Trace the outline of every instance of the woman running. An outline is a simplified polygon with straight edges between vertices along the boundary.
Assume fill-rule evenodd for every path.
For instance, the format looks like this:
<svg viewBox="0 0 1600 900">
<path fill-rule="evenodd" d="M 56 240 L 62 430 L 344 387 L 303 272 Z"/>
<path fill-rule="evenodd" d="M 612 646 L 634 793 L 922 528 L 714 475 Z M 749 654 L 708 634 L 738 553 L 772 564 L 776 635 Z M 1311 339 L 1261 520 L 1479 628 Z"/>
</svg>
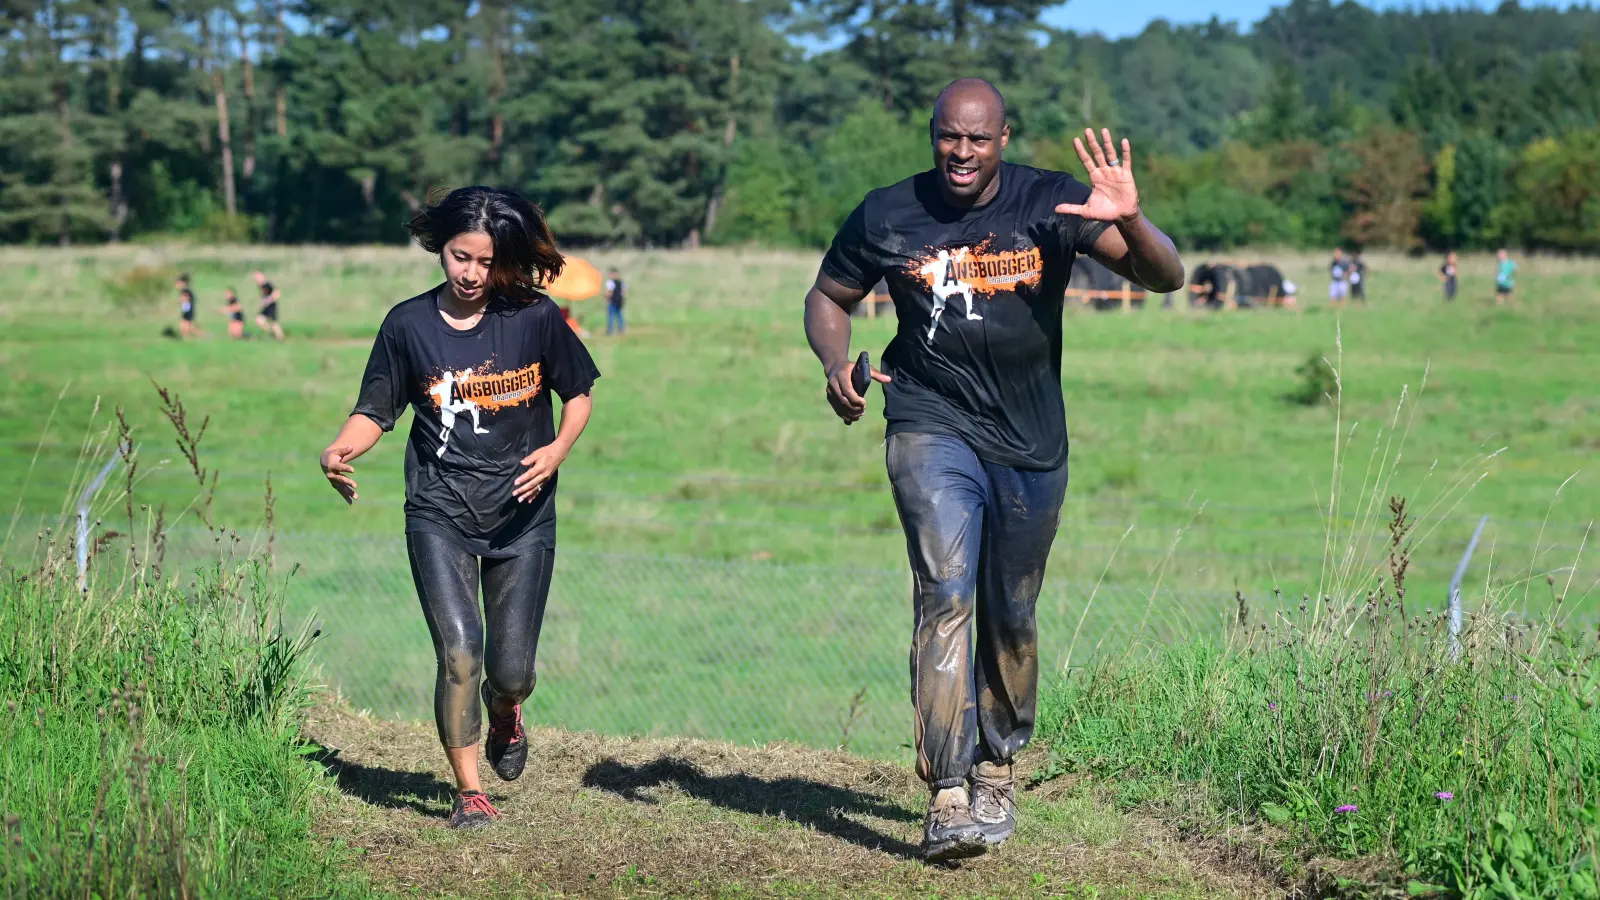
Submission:
<svg viewBox="0 0 1600 900">
<path fill-rule="evenodd" d="M 237 293 L 230 287 L 225 290 L 225 304 L 221 311 L 228 316 L 228 333 L 231 338 L 237 340 L 244 338 L 244 324 L 242 308 Z"/>
<path fill-rule="evenodd" d="M 376 338 L 353 413 L 321 458 L 322 471 L 348 504 L 359 498 L 351 462 L 372 448 L 409 406 L 414 412 L 406 458 L 406 537 L 412 573 L 436 651 L 435 711 L 438 733 L 459 787 L 449 824 L 457 829 L 485 826 L 499 815 L 480 788 L 477 761 L 483 703 L 490 720 L 484 754 L 500 779 L 515 780 L 523 770 L 528 752 L 520 708 L 535 686 L 535 653 L 554 562 L 557 472 L 590 418 L 592 384 L 599 375 L 588 352 L 542 289 L 564 265 L 540 209 L 512 192 L 486 187 L 460 188 L 415 217 L 407 227 L 419 245 L 441 259 L 445 282 L 390 309 Z M 553 423 L 551 392 L 563 400 L 559 433 Z"/>
</svg>

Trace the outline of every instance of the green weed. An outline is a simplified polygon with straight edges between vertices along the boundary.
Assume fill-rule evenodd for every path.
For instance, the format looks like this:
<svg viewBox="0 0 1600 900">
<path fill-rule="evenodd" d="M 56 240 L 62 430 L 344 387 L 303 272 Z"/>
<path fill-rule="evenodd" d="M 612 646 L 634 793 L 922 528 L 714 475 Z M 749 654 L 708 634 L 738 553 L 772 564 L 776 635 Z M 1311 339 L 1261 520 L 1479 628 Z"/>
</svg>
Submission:
<svg viewBox="0 0 1600 900">
<path fill-rule="evenodd" d="M 1329 365 L 1335 432 L 1333 466 L 1324 515 L 1324 561 L 1315 592 L 1287 605 L 1280 594 L 1256 608 L 1241 593 L 1225 634 L 1157 647 L 1120 647 L 1065 675 L 1042 703 L 1039 733 L 1051 750 L 1045 777 L 1081 771 L 1116 780 L 1116 797 L 1131 805 L 1200 788 L 1199 814 L 1213 824 L 1268 823 L 1286 834 L 1294 867 L 1315 855 L 1380 859 L 1396 883 L 1473 898 L 1598 898 L 1600 885 L 1600 627 L 1572 615 L 1575 564 L 1541 572 L 1538 548 L 1526 572 L 1491 576 L 1463 606 L 1472 611 L 1458 633 L 1448 611 L 1419 603 L 1408 587 L 1412 551 L 1432 535 L 1439 517 L 1461 502 L 1499 451 L 1473 456 L 1440 486 L 1439 497 L 1414 514 L 1407 500 L 1389 494 L 1418 408 L 1407 390 L 1377 435 L 1354 491 L 1343 487 L 1352 456 L 1338 369 Z M 1541 581 L 1549 597 L 1529 598 Z"/>
<path fill-rule="evenodd" d="M 122 311 L 143 313 L 154 310 L 171 291 L 177 272 L 169 267 L 138 265 L 123 271 L 103 281 L 103 289 L 107 297 L 115 307 Z"/>
<path fill-rule="evenodd" d="M 1301 382 L 1288 395 L 1288 399 L 1295 403 L 1306 406 L 1314 406 L 1326 404 L 1338 391 L 1337 379 L 1333 368 L 1321 352 L 1313 352 L 1295 371 Z"/>
<path fill-rule="evenodd" d="M 3 888 L 6 897 L 341 897 L 362 895 L 365 889 L 333 870 L 331 858 L 309 840 L 310 809 L 322 777 L 302 756 L 295 723 L 309 696 L 302 665 L 316 635 L 281 628 L 282 582 L 270 578 L 265 559 L 234 555 L 238 535 L 217 530 L 215 561 L 188 572 L 160 572 L 163 526 L 157 513 L 142 507 L 145 521 L 137 539 L 98 526 L 90 532 L 92 574 L 80 582 L 74 536 L 58 525 L 39 531 L 34 553 L 9 556 L 0 572 L 0 693 L 8 721 L 0 731 L 0 808 L 5 814 Z M 128 459 L 129 487 L 137 462 Z M 132 497 L 125 508 L 135 522 Z"/>
</svg>

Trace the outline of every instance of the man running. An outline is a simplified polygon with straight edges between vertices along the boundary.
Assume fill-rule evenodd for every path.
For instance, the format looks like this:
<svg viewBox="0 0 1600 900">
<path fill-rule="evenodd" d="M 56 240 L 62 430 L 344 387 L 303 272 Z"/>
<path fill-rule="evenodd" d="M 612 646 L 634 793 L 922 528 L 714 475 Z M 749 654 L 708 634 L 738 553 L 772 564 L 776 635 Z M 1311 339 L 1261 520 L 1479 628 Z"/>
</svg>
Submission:
<svg viewBox="0 0 1600 900">
<path fill-rule="evenodd" d="M 1496 278 L 1496 304 L 1501 305 L 1514 301 L 1516 262 L 1510 259 L 1508 251 L 1504 248 L 1497 250 L 1498 264 Z"/>
<path fill-rule="evenodd" d="M 931 788 L 922 852 L 933 862 L 975 855 L 1008 838 L 1016 826 L 1012 763 L 1034 731 L 1038 673 L 1035 603 L 1066 490 L 1068 445 L 1060 379 L 1064 291 L 1075 255 L 1086 254 L 1147 290 L 1165 293 L 1183 288 L 1184 270 L 1172 242 L 1142 216 L 1126 138 L 1119 154 L 1108 130 L 1074 142 L 1090 181 L 1001 161 L 1009 138 L 1004 99 L 986 80 L 965 77 L 948 85 L 937 99 L 930 124 L 934 169 L 869 193 L 839 230 L 804 303 L 807 339 L 824 368 L 827 401 L 847 424 L 861 418 L 866 404 L 851 382 L 850 311 L 880 278 L 887 278 L 900 325 L 872 378 L 884 386 L 888 476 L 906 537 L 914 584 L 915 626 L 910 658 L 918 774 Z"/>
<path fill-rule="evenodd" d="M 278 303 L 280 296 L 278 291 L 261 270 L 256 270 L 251 274 L 260 291 L 260 307 L 256 320 L 258 325 L 262 330 L 271 334 L 278 341 L 284 340 L 283 331 L 278 321 Z"/>
</svg>

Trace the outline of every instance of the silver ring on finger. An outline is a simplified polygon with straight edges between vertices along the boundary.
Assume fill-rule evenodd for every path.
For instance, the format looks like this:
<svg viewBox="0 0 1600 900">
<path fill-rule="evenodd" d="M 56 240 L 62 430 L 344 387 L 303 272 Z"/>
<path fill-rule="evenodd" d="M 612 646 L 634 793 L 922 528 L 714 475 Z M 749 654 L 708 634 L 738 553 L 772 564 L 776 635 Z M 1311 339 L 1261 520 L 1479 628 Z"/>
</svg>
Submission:
<svg viewBox="0 0 1600 900">
<path fill-rule="evenodd" d="M 1117 167 L 1121 165 L 1121 160 L 1117 159 L 1108 159 L 1108 165 L 1112 167 Z"/>
</svg>

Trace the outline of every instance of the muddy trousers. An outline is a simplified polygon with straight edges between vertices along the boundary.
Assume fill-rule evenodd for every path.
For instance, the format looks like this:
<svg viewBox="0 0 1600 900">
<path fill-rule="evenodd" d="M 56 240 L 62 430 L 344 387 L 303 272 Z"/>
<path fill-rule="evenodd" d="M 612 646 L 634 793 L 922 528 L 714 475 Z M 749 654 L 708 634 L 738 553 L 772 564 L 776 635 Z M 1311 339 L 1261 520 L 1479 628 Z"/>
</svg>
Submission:
<svg viewBox="0 0 1600 900">
<path fill-rule="evenodd" d="M 935 789 L 962 785 L 976 761 L 1008 762 L 1032 737 L 1037 702 L 1038 662 L 1035 606 L 1051 545 L 1058 526 L 1068 479 L 1066 463 L 1051 471 L 1018 470 L 981 461 L 962 439 L 943 435 L 899 433 L 887 439 L 887 469 L 905 534 L 912 573 L 915 624 L 910 663 L 918 775 Z"/>
<path fill-rule="evenodd" d="M 554 549 L 533 550 L 521 556 L 500 559 L 476 557 L 448 538 L 428 533 L 407 533 L 407 544 L 411 570 L 436 653 L 435 716 L 441 742 L 448 748 L 470 747 L 480 739 L 482 716 L 479 680 L 486 675 L 490 695 L 520 703 L 532 693 L 536 682 L 535 655 L 553 569 Z M 480 581 L 482 592 L 482 612 L 479 605 Z"/>
</svg>

